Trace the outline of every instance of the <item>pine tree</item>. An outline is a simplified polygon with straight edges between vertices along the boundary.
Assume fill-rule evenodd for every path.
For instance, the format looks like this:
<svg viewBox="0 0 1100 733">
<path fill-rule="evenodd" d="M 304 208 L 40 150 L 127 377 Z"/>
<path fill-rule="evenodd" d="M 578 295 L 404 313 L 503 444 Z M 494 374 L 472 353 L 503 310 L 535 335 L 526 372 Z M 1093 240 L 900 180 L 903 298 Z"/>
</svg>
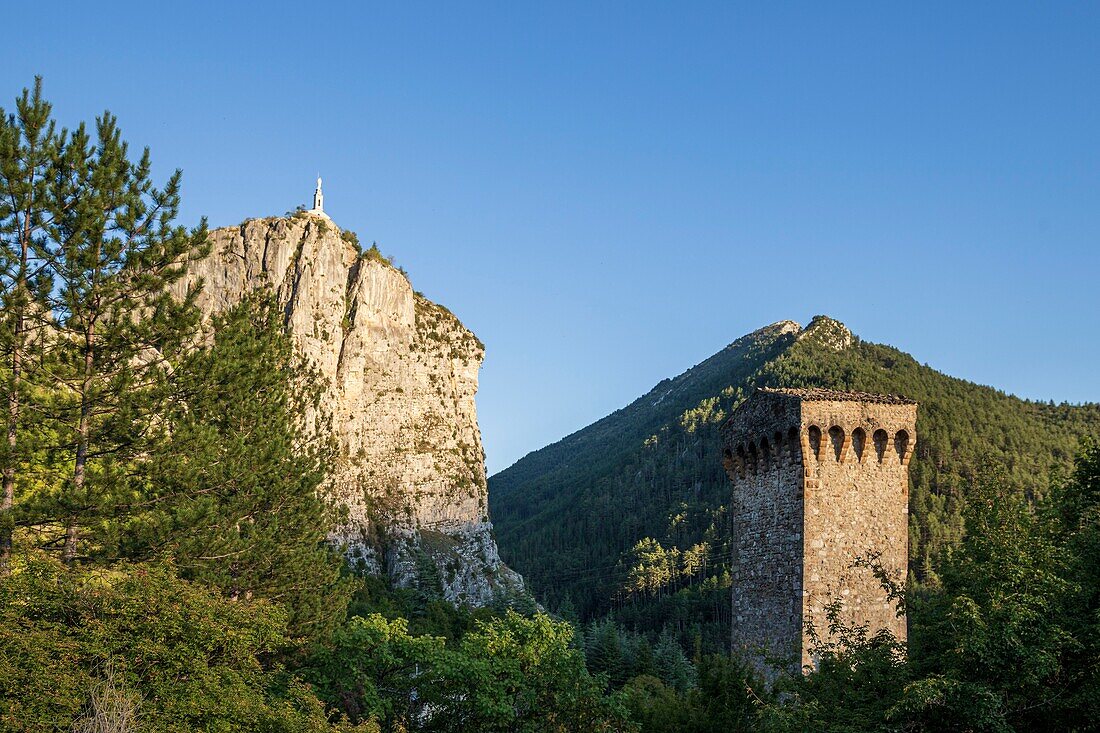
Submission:
<svg viewBox="0 0 1100 733">
<path fill-rule="evenodd" d="M 147 148 L 137 163 L 131 162 L 114 117 L 107 112 L 97 120 L 94 143 L 82 124 L 69 138 L 59 162 L 46 237 L 35 245 L 55 280 L 49 300 L 53 321 L 50 356 L 56 401 L 53 412 L 62 446 L 71 466 L 66 484 L 57 497 L 57 507 L 64 521 L 62 560 L 70 564 L 78 559 L 81 529 L 88 529 L 132 498 L 128 464 L 146 449 L 147 438 L 169 394 L 167 377 L 190 337 L 199 317 L 191 296 L 177 299 L 168 290 L 182 275 L 189 259 L 206 254 L 205 222 L 191 231 L 173 223 L 178 212 L 181 173 L 177 170 L 160 190 L 150 182 L 150 156 Z"/>
<path fill-rule="evenodd" d="M 24 89 L 11 116 L 0 108 L 0 307 L 0 349 L 3 359 L 5 410 L 5 436 L 0 448 L 0 475 L 3 481 L 0 496 L 0 576 L 8 573 L 12 548 L 13 514 L 18 468 L 26 451 L 21 451 L 20 433 L 29 416 L 24 404 L 34 364 L 28 352 L 34 332 L 40 327 L 45 310 L 42 295 L 48 293 L 50 281 L 36 256 L 45 227 L 50 221 L 50 185 L 55 173 L 64 133 L 59 134 L 51 117 L 52 106 L 42 98 L 41 80 L 37 77 L 32 91 Z"/>
<path fill-rule="evenodd" d="M 213 344 L 188 354 L 173 374 L 179 398 L 167 414 L 164 439 L 143 463 L 150 510 L 135 516 L 120 529 L 119 538 L 127 555 L 139 557 L 153 553 L 172 556 L 182 576 L 218 588 L 232 600 L 269 599 L 285 605 L 291 613 L 290 628 L 297 636 L 321 636 L 343 618 L 354 584 L 341 577 L 342 562 L 324 540 L 332 519 L 318 493 L 334 455 L 331 443 L 317 429 L 321 383 L 315 370 L 299 355 L 284 328 L 282 313 L 269 293 L 260 292 L 215 319 Z"/>
<path fill-rule="evenodd" d="M 661 632 L 654 650 L 654 663 L 658 676 L 668 685 L 682 694 L 694 685 L 694 669 L 684 653 L 683 649 L 671 631 L 667 627 Z"/>
<path fill-rule="evenodd" d="M 618 627 L 613 621 L 594 622 L 588 631 L 588 638 L 586 644 L 587 661 L 591 670 L 595 673 L 607 674 L 611 683 L 617 686 L 625 682 L 626 674 L 623 656 L 622 643 Z"/>
</svg>

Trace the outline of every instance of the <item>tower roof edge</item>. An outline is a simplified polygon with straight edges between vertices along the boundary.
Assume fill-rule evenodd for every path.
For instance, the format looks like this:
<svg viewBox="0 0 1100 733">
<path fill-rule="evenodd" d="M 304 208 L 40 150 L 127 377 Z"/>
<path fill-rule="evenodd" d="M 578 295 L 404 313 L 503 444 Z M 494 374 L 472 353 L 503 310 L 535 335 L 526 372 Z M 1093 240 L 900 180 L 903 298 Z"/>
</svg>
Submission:
<svg viewBox="0 0 1100 733">
<path fill-rule="evenodd" d="M 807 402 L 822 401 L 853 402 L 861 402 L 882 404 L 911 405 L 917 404 L 916 400 L 900 395 L 837 390 L 822 388 L 773 388 L 766 387 L 757 389 L 757 393 L 770 394 L 785 396 Z"/>
</svg>

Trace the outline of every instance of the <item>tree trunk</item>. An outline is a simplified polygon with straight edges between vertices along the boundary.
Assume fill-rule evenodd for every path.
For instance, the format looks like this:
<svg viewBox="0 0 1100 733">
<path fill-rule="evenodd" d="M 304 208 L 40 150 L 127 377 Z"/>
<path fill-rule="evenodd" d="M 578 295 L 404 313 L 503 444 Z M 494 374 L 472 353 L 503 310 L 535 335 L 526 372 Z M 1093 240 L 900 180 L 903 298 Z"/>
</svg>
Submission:
<svg viewBox="0 0 1100 733">
<path fill-rule="evenodd" d="M 8 458 L 2 472 L 2 496 L 0 496 L 0 512 L 4 513 L 6 519 L 13 509 L 14 500 L 15 472 L 18 416 L 19 412 L 19 384 L 21 361 L 21 350 L 17 344 L 12 355 L 12 374 L 8 397 L 7 434 Z M 10 572 L 13 527 L 6 520 L 0 529 L 0 576 L 7 576 Z M 17 316 L 16 333 L 20 333 L 22 318 Z M 18 334 L 15 339 L 18 343 Z"/>
<path fill-rule="evenodd" d="M 8 456 L 2 469 L 2 494 L 0 498 L 0 513 L 8 520 L 13 508 L 17 457 L 16 453 L 19 422 L 21 377 L 25 326 L 25 312 L 29 295 L 27 291 L 27 269 L 30 233 L 30 220 L 28 214 L 24 220 L 18 276 L 15 285 L 14 317 L 11 362 L 11 379 L 9 384 L 6 439 L 8 444 Z M 13 527 L 10 521 L 3 521 L 0 525 L 0 578 L 9 575 L 10 571 L 13 533 Z"/>
<path fill-rule="evenodd" d="M 90 436 L 90 390 L 94 366 L 94 323 L 85 330 L 84 371 L 80 395 L 80 415 L 77 430 L 77 441 L 72 482 L 72 500 L 82 502 L 86 481 L 86 467 Z M 77 521 L 79 516 L 72 510 L 66 520 L 66 528 L 62 559 L 65 564 L 70 565 L 76 560 L 79 535 Z"/>
</svg>

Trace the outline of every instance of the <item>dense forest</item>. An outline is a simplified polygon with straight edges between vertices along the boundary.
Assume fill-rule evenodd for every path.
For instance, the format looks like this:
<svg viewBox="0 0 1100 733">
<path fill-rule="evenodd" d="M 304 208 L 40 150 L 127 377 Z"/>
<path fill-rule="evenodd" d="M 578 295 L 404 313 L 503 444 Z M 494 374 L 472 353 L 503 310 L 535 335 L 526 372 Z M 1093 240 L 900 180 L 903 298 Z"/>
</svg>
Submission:
<svg viewBox="0 0 1100 733">
<path fill-rule="evenodd" d="M 1031 405 L 934 374 L 893 350 L 860 344 L 839 353 L 782 325 L 755 334 L 601 424 L 597 441 L 570 439 L 544 457 L 543 471 L 589 471 L 598 455 L 623 461 L 594 492 L 577 485 L 572 498 L 614 509 L 632 533 L 583 529 L 567 543 L 535 496 L 526 526 L 563 553 L 572 575 L 531 572 L 555 613 L 514 595 L 479 610 L 449 604 L 429 575 L 416 587 L 393 588 L 385 578 L 358 575 L 324 537 L 338 517 L 319 497 L 334 448 L 317 429 L 319 376 L 297 353 L 273 298 L 261 289 L 202 332 L 192 297 L 168 296 L 188 260 L 207 255 L 206 230 L 177 225 L 181 175 L 155 186 L 148 150 L 134 157 L 109 113 L 75 130 L 58 129 L 38 83 L 0 115 L 0 357 L 4 433 L 0 451 L 0 730 L 123 733 L 142 731 L 553 731 L 777 731 L 1090 729 L 1099 722 L 1100 619 L 1100 448 L 1075 436 L 1095 430 L 1095 409 Z M 892 589 L 913 622 L 908 651 L 889 635 L 838 625 L 819 638 L 817 670 L 764 686 L 718 640 L 727 604 L 719 484 L 711 482 L 714 426 L 753 384 L 806 381 L 810 372 L 841 386 L 909 391 L 925 405 L 949 383 L 969 401 L 922 425 L 925 450 L 913 485 L 926 485 L 929 505 L 915 526 L 915 574 L 907 589 Z M 942 425 L 973 428 L 1000 420 L 1002 426 L 935 439 Z M 587 569 L 576 547 L 591 548 Z M 559 499 L 547 482 L 541 500 Z"/>
<path fill-rule="evenodd" d="M 612 617 L 628 628 L 656 635 L 667 629 L 677 634 L 686 647 L 720 652 L 728 643 L 729 553 L 726 508 L 730 484 L 721 467 L 719 426 L 745 397 L 756 387 L 816 387 L 901 394 L 919 401 L 916 455 L 911 465 L 910 562 L 914 585 L 936 581 L 936 565 L 963 535 L 963 509 L 970 484 L 993 469 L 1007 485 L 1035 499 L 1047 493 L 1052 477 L 1068 471 L 1082 436 L 1100 434 L 1100 405 L 1060 405 L 1025 401 L 996 390 L 946 376 L 891 347 L 863 342 L 834 320 L 819 315 L 803 332 L 790 322 L 778 323 L 739 339 L 719 353 L 597 423 L 528 456 L 490 479 L 490 504 L 503 557 L 526 577 L 538 598 L 553 609 L 562 607 L 585 622 Z"/>
</svg>

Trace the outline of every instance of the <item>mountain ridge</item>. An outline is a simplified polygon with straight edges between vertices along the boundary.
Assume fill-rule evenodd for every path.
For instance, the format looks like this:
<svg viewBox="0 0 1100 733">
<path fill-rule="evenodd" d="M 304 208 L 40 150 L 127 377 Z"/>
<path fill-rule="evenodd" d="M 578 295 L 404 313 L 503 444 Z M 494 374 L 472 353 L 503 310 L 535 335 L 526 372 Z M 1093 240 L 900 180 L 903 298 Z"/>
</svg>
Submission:
<svg viewBox="0 0 1100 733">
<path fill-rule="evenodd" d="M 659 622 L 674 618 L 682 625 L 701 612 L 719 630 L 710 634 L 712 644 L 721 647 L 729 597 L 723 597 L 727 480 L 721 470 L 718 424 L 756 387 L 811 387 L 904 395 L 919 401 L 917 451 L 911 473 L 910 567 L 916 579 L 933 582 L 935 560 L 962 535 L 960 508 L 967 488 L 988 463 L 1006 474 L 1012 486 L 1043 492 L 1053 470 L 1068 469 L 1080 435 L 1100 432 L 1100 404 L 1056 405 L 1026 400 L 938 372 L 896 348 L 862 341 L 841 322 L 818 315 L 804 328 L 792 321 L 779 321 L 742 337 L 676 377 L 662 381 L 630 404 L 550 445 L 532 453 L 489 479 L 490 506 L 503 559 L 523 574 L 538 597 L 552 609 L 563 602 L 588 620 L 612 611 L 641 625 L 652 623 L 640 609 L 654 603 L 677 607 L 650 614 Z M 666 580 L 642 593 L 627 590 L 629 578 L 640 562 L 651 562 L 655 551 L 677 568 L 656 574 Z M 683 566 L 687 552 L 712 563 L 704 569 Z M 700 587 L 710 582 L 707 598 Z"/>
<path fill-rule="evenodd" d="M 542 448 L 530 452 L 506 468 L 490 476 L 490 481 L 498 481 L 508 473 L 513 467 L 539 453 L 554 448 L 568 448 L 581 434 L 594 429 L 607 429 L 611 423 L 624 414 L 643 407 L 648 400 L 653 409 L 659 408 L 675 392 L 683 389 L 685 380 L 695 371 L 718 365 L 726 358 L 729 352 L 743 348 L 748 344 L 759 346 L 766 340 L 773 342 L 790 335 L 797 337 L 804 329 L 794 321 L 784 320 L 763 327 L 741 337 L 726 345 L 723 349 L 686 370 L 675 377 L 661 380 L 648 391 L 628 404 Z M 666 407 L 674 403 L 674 398 Z"/>
</svg>

